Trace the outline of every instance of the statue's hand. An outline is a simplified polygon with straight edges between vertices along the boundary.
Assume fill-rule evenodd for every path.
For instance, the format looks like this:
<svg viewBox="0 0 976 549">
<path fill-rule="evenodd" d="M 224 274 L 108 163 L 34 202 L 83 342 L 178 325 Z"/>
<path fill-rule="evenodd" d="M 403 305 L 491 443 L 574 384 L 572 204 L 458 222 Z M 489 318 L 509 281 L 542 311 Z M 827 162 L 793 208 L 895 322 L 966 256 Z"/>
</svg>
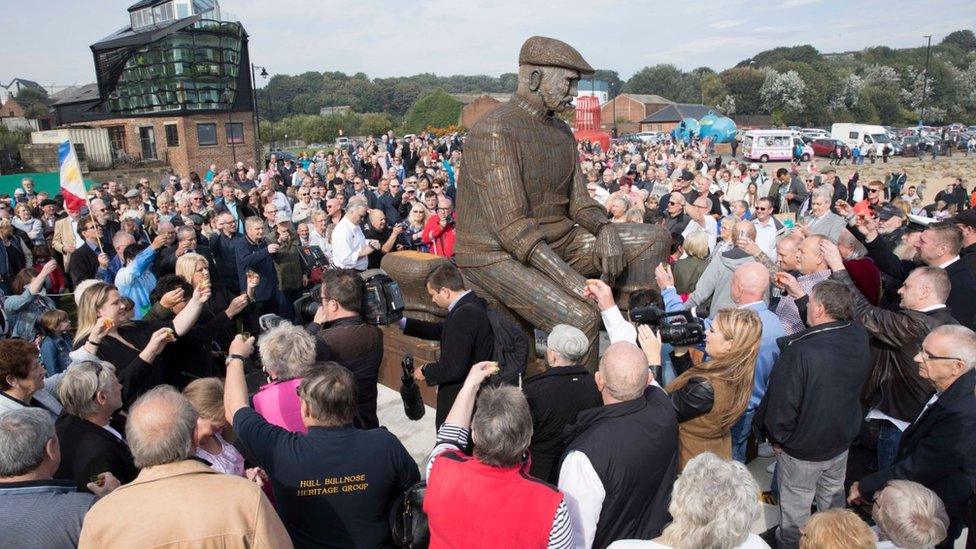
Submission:
<svg viewBox="0 0 976 549">
<path fill-rule="evenodd" d="M 597 257 L 604 280 L 611 283 L 624 269 L 625 265 L 623 244 L 617 231 L 615 225 L 608 223 L 603 225 L 596 235 L 595 253 Z"/>
</svg>

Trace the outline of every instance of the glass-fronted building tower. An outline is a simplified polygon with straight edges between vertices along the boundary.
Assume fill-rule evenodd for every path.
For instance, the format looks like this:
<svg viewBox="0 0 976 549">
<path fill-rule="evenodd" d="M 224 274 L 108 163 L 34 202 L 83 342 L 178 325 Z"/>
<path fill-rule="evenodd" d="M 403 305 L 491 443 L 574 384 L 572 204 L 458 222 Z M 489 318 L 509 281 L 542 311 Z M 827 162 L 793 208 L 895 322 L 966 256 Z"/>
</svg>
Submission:
<svg viewBox="0 0 976 549">
<path fill-rule="evenodd" d="M 129 24 L 92 46 L 97 83 L 57 102 L 54 106 L 59 124 L 108 128 L 114 154 L 121 160 L 164 160 L 183 176 L 190 171 L 204 172 L 212 162 L 226 168 L 239 160 L 253 166 L 255 154 L 253 95 L 247 35 L 239 21 L 226 21 L 216 0 L 141 0 L 129 8 Z"/>
</svg>

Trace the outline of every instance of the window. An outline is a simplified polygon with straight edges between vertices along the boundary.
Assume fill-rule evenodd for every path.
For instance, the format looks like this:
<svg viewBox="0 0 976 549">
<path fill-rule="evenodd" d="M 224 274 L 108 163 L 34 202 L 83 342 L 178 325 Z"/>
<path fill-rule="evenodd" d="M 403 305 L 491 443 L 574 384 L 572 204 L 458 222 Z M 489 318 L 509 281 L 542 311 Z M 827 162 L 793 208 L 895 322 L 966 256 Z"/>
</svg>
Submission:
<svg viewBox="0 0 976 549">
<path fill-rule="evenodd" d="M 172 20 L 174 19 L 174 15 L 173 6 L 171 1 L 153 8 L 153 17 L 156 24 Z"/>
<path fill-rule="evenodd" d="M 216 124 L 212 123 L 206 124 L 197 124 L 198 144 L 201 146 L 206 146 L 217 145 L 217 135 Z"/>
<path fill-rule="evenodd" d="M 243 123 L 225 123 L 226 131 L 227 144 L 243 144 L 244 142 Z"/>
<path fill-rule="evenodd" d="M 165 124 L 165 129 L 166 141 L 167 147 L 175 147 L 179 146 L 179 138 L 178 129 L 177 125 L 173 124 Z"/>
<path fill-rule="evenodd" d="M 849 139 L 855 140 L 858 139 L 859 135 L 859 133 L 855 131 L 851 131 L 853 132 L 849 132 Z"/>
<path fill-rule="evenodd" d="M 113 126 L 108 128 L 108 133 L 110 140 L 112 151 L 116 156 L 125 150 L 124 144 L 125 140 L 125 126 Z"/>
</svg>

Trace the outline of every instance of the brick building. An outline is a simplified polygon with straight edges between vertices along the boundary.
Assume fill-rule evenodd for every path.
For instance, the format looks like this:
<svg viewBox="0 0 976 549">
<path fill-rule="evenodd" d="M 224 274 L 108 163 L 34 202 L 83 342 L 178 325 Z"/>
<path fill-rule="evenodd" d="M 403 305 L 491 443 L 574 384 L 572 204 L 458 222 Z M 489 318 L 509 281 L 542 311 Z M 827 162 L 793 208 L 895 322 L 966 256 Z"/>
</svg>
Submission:
<svg viewBox="0 0 976 549">
<path fill-rule="evenodd" d="M 13 96 L 9 96 L 6 102 L 0 105 L 0 118 L 25 118 L 25 109 Z"/>
<path fill-rule="evenodd" d="M 685 118 L 691 118 L 698 120 L 708 114 L 711 109 L 706 106 L 698 104 L 686 104 L 674 103 L 664 108 L 652 113 L 640 121 L 640 131 L 658 131 L 669 132 L 678 126 L 681 120 Z"/>
<path fill-rule="evenodd" d="M 614 127 L 615 119 L 618 135 L 639 131 L 640 121 L 650 114 L 674 103 L 669 100 L 657 95 L 635 94 L 624 93 L 617 96 L 613 99 L 602 104 L 601 109 L 602 129 L 609 130 Z"/>
<path fill-rule="evenodd" d="M 479 119 L 492 110 L 510 99 L 512 94 L 493 93 L 473 94 L 458 93 L 450 95 L 455 99 L 461 102 L 463 106 L 460 114 L 459 125 L 465 128 L 471 128 Z"/>
<path fill-rule="evenodd" d="M 129 24 L 92 46 L 97 82 L 60 99 L 53 105 L 58 123 L 65 126 L 104 127 L 109 131 L 113 156 L 119 161 L 159 161 L 167 163 L 182 175 L 194 170 L 202 174 L 212 162 L 224 167 L 240 161 L 253 166 L 257 159 L 253 87 L 247 35 L 239 22 L 222 20 L 217 0 L 142 0 L 129 7 Z"/>
</svg>

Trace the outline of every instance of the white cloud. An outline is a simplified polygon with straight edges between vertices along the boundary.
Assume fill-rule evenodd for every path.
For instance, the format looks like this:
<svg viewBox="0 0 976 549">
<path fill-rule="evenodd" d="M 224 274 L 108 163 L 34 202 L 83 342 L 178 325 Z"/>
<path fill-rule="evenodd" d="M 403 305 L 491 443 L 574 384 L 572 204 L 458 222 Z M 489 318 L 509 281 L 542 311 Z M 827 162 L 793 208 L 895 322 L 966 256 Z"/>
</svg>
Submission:
<svg viewBox="0 0 976 549">
<path fill-rule="evenodd" d="M 787 0 L 777 5 L 777 8 L 782 9 L 787 9 L 809 5 L 814 4 L 821 2 L 821 0 Z"/>
<path fill-rule="evenodd" d="M 730 20 L 719 20 L 709 23 L 708 27 L 715 29 L 726 29 L 736 27 L 741 25 L 746 21 L 742 20 Z"/>
<path fill-rule="evenodd" d="M 428 71 L 438 74 L 497 74 L 516 71 L 518 49 L 526 38 L 535 34 L 559 38 L 576 47 L 594 67 L 616 70 L 625 79 L 641 68 L 653 63 L 672 63 L 685 70 L 705 65 L 720 71 L 771 47 L 810 44 L 825 52 L 855 50 L 874 45 L 905 47 L 922 45 L 921 34 L 934 34 L 934 43 L 951 30 L 976 27 L 971 0 L 934 0 L 915 4 L 875 0 L 844 3 L 815 0 L 784 0 L 779 4 L 740 0 L 698 0 L 693 9 L 686 3 L 664 3 L 651 9 L 625 0 L 564 0 L 560 3 L 517 0 L 423 0 L 406 9 L 394 0 L 342 3 L 335 0 L 289 0 L 270 4 L 265 0 L 221 0 L 222 8 L 240 17 L 248 33 L 251 59 L 273 73 L 296 74 L 308 71 L 364 72 L 371 77 L 406 76 Z M 135 0 L 100 0 L 94 3 L 71 0 L 50 0 L 26 5 L 0 20 L 0 51 L 4 51 L 0 82 L 18 76 L 46 83 L 68 84 L 94 81 L 94 69 L 89 47 L 127 22 L 126 8 Z M 844 23 L 871 20 L 871 25 L 844 30 Z M 804 7 L 802 21 L 791 9 L 771 9 Z M 31 25 L 35 20 L 46 20 L 45 26 Z"/>
</svg>

